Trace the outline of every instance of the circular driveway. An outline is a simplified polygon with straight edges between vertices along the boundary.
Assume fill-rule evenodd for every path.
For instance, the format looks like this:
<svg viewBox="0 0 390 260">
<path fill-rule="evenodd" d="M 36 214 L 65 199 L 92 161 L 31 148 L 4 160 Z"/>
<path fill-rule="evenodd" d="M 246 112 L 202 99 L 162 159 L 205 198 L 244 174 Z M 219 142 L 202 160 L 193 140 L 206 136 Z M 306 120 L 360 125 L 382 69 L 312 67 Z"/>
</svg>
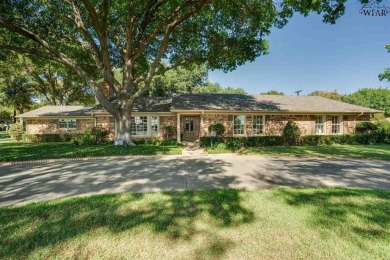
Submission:
<svg viewBox="0 0 390 260">
<path fill-rule="evenodd" d="M 249 190 L 282 186 L 301 186 L 356 187 L 390 189 L 390 161 L 346 159 L 287 157 L 246 156 L 228 155 L 208 155 L 195 157 L 172 156 L 152 157 L 138 157 L 127 159 L 98 159 L 79 161 L 62 161 L 46 163 L 31 163 L 0 166 L 0 206 L 13 205 L 33 201 L 41 201 L 59 198 L 97 194 L 132 192 L 176 191 L 190 189 L 203 189 L 232 188 Z"/>
</svg>

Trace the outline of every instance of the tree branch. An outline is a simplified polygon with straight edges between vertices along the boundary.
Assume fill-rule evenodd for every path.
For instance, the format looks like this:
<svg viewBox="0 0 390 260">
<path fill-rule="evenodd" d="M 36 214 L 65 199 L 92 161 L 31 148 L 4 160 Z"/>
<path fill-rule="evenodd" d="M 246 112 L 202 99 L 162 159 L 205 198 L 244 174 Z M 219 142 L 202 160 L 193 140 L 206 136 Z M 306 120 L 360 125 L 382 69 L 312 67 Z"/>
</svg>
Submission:
<svg viewBox="0 0 390 260">
<path fill-rule="evenodd" d="M 99 48 L 96 43 L 92 36 L 89 34 L 87 29 L 86 28 L 80 13 L 80 11 L 73 0 L 66 0 L 66 2 L 72 6 L 73 14 L 74 15 L 73 20 L 77 27 L 78 27 L 89 44 L 90 45 L 95 57 L 95 61 L 100 68 L 104 67 L 103 66 Z"/>
<path fill-rule="evenodd" d="M 69 59 L 65 60 L 50 53 L 46 53 L 36 49 L 30 49 L 13 46 L 8 45 L 0 44 L 0 48 L 12 50 L 20 53 L 24 53 L 33 55 L 52 60 L 63 64 L 69 67 L 85 80 L 88 86 L 94 91 L 95 95 L 99 102 L 101 104 L 112 114 L 116 114 L 117 110 L 115 106 L 111 103 L 109 101 L 105 96 L 102 91 L 99 85 L 91 78 L 87 72 L 86 72 L 79 66 L 73 61 Z"/>
<path fill-rule="evenodd" d="M 161 60 L 167 49 L 170 36 L 173 30 L 184 21 L 187 19 L 209 2 L 211 0 L 203 0 L 197 2 L 191 9 L 184 14 L 177 18 L 171 23 L 167 27 L 162 41 L 160 47 L 159 51 L 151 65 L 151 67 L 144 81 L 145 82 L 144 86 L 140 87 L 137 91 L 133 96 L 133 101 L 149 88 L 152 79 L 155 74 L 157 67 Z"/>
</svg>

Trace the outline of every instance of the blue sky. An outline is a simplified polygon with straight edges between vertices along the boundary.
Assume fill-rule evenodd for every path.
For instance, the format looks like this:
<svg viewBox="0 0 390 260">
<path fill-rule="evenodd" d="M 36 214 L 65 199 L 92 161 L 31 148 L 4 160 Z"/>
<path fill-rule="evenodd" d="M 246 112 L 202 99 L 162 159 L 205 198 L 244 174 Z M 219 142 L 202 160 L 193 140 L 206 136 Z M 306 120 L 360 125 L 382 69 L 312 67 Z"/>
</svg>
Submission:
<svg viewBox="0 0 390 260">
<path fill-rule="evenodd" d="M 390 67 L 390 54 L 385 50 L 385 45 L 390 43 L 390 13 L 385 17 L 367 17 L 358 13 L 362 5 L 354 0 L 348 3 L 345 15 L 339 19 L 335 25 L 326 24 L 322 22 L 322 16 L 315 14 L 305 17 L 297 13 L 283 29 L 274 29 L 267 38 L 270 42 L 270 54 L 257 58 L 254 62 L 245 64 L 232 72 L 225 73 L 221 71 L 210 71 L 209 78 L 211 82 L 217 82 L 224 86 L 241 87 L 251 94 L 258 93 L 273 89 L 284 92 L 289 95 L 298 90 L 303 90 L 304 95 L 316 90 L 325 90 L 332 91 L 336 89 L 339 93 L 350 93 L 365 87 L 389 87 L 390 83 L 383 81 L 379 81 L 378 76 L 386 67 Z M 390 0 L 382 2 L 390 8 Z"/>
</svg>

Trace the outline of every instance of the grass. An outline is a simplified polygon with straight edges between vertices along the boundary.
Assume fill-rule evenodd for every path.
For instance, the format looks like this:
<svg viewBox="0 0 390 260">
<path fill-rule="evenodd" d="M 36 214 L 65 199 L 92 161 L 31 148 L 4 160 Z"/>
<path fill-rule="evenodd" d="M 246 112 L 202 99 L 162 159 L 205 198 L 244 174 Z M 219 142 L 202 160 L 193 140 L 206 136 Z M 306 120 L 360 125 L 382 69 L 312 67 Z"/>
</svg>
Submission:
<svg viewBox="0 0 390 260">
<path fill-rule="evenodd" d="M 131 147 L 119 147 L 112 144 L 90 145 L 81 145 L 77 146 L 69 143 L 29 143 L 0 140 L 0 162 L 47 159 L 67 158 L 90 157 L 110 156 L 127 155 L 168 155 L 181 154 L 183 148 L 179 146 L 138 145 Z"/>
<path fill-rule="evenodd" d="M 130 193 L 111 195 L 97 195 L 89 197 L 58 200 L 15 207 L 0 208 L 0 258 L 35 259 L 60 258 L 137 259 L 211 259 L 215 258 L 236 259 L 390 259 L 390 191 L 363 189 L 317 188 L 281 188 L 277 189 L 247 192 L 235 190 L 218 190 L 136 194 Z"/>
<path fill-rule="evenodd" d="M 10 138 L 8 137 L 10 137 L 8 133 L 4 131 L 0 131 L 0 139 Z"/>
<path fill-rule="evenodd" d="M 345 158 L 368 159 L 390 160 L 390 145 L 330 145 L 326 146 L 285 146 L 263 147 L 251 147 L 240 150 L 238 154 L 245 155 L 251 155 L 292 156 L 301 156 L 324 157 L 341 157 Z M 212 149 L 206 146 L 205 150 L 210 154 L 227 153 L 232 153 L 233 151 L 227 148 L 225 144 L 219 143 Z"/>
<path fill-rule="evenodd" d="M 280 155 L 287 156 L 302 156 L 325 157 L 340 157 L 362 159 L 371 159 L 390 160 L 390 145 L 332 145 L 328 146 L 280 146 L 270 147 L 248 148 L 240 152 L 240 154 L 247 155 L 271 155 L 276 156 Z"/>
</svg>

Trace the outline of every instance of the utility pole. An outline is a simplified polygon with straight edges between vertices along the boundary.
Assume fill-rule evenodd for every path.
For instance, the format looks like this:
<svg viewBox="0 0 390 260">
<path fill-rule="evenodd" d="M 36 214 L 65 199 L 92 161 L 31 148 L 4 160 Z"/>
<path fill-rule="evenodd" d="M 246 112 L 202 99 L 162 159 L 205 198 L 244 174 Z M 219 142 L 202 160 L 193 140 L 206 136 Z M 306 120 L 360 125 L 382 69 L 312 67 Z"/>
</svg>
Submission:
<svg viewBox="0 0 390 260">
<path fill-rule="evenodd" d="M 300 90 L 293 92 L 297 94 L 297 96 L 300 96 L 300 93 L 304 90 Z"/>
</svg>

